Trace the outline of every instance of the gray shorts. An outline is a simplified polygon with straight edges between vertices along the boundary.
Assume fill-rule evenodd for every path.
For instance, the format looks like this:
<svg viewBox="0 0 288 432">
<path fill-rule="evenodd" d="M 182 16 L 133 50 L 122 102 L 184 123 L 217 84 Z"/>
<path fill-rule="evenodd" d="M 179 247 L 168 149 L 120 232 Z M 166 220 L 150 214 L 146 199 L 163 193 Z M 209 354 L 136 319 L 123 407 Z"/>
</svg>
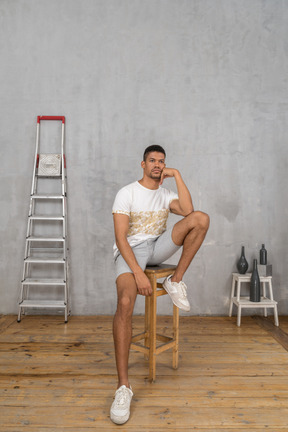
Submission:
<svg viewBox="0 0 288 432">
<path fill-rule="evenodd" d="M 165 261 L 172 256 L 175 252 L 182 247 L 175 244 L 172 239 L 172 232 L 173 226 L 171 228 L 167 230 L 161 235 L 155 239 L 149 239 L 133 247 L 132 248 L 137 261 L 140 267 L 145 271 L 146 265 L 151 265 L 151 266 L 160 264 Z M 118 276 L 124 273 L 132 273 L 131 269 L 121 255 L 118 255 L 115 261 L 116 269 L 116 280 Z"/>
</svg>

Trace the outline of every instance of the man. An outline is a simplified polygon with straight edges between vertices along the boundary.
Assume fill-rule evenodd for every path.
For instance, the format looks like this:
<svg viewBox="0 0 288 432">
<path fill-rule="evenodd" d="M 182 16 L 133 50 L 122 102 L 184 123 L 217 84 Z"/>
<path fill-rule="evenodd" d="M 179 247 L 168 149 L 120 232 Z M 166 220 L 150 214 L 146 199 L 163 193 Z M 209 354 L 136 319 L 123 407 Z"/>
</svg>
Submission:
<svg viewBox="0 0 288 432">
<path fill-rule="evenodd" d="M 164 287 L 175 305 L 186 311 L 190 310 L 186 292 L 187 288 L 182 279 L 194 256 L 202 244 L 209 226 L 209 218 L 207 214 L 194 210 L 191 196 L 178 170 L 166 167 L 165 162 L 166 152 L 161 146 L 153 145 L 146 148 L 141 166 L 143 171 L 142 179 L 122 188 L 116 196 L 112 210 L 114 222 L 115 236 L 114 254 L 116 267 L 116 279 L 118 302 L 113 324 L 116 363 L 118 375 L 118 386 L 110 412 L 111 419 L 114 423 L 123 424 L 129 419 L 130 411 L 130 405 L 133 394 L 128 377 L 128 361 L 132 332 L 132 315 L 137 294 L 148 296 L 153 292 L 150 283 L 144 272 L 146 265 L 157 265 L 168 259 L 182 246 L 182 253 L 174 274 L 164 280 Z M 166 231 L 166 223 L 169 211 L 184 217 L 170 229 Z M 161 186 L 166 178 L 174 178 L 177 189 L 177 194 Z"/>
</svg>

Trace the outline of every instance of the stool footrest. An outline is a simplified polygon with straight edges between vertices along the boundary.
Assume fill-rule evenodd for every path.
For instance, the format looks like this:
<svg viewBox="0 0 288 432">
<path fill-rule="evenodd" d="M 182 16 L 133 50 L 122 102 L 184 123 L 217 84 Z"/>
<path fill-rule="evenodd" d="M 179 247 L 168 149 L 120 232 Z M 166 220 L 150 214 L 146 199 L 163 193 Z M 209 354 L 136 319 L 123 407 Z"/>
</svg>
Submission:
<svg viewBox="0 0 288 432">
<path fill-rule="evenodd" d="M 136 343 L 144 339 L 149 336 L 149 334 L 145 332 L 143 332 L 132 337 L 131 341 L 131 345 Z M 167 343 L 171 341 L 174 341 L 174 338 L 172 337 L 167 336 L 159 334 L 156 334 L 156 340 L 161 341 L 165 343 Z M 137 346 L 139 346 L 138 344 Z"/>
<path fill-rule="evenodd" d="M 164 289 L 159 290 L 161 289 L 157 289 L 156 294 L 157 297 L 165 295 L 168 295 L 167 291 L 163 288 Z"/>
<path fill-rule="evenodd" d="M 161 341 L 165 343 L 175 340 L 174 339 L 173 337 L 165 336 L 160 334 L 156 334 L 156 340 Z"/>
<path fill-rule="evenodd" d="M 161 345 L 155 349 L 154 355 L 157 355 L 165 351 L 173 348 L 176 346 L 176 342 L 173 340 L 170 341 Z M 131 344 L 130 348 L 133 350 L 144 353 L 145 355 L 149 354 L 150 348 L 136 343 L 131 343 Z"/>
<path fill-rule="evenodd" d="M 156 348 L 155 353 L 155 355 L 157 355 L 167 350 L 175 347 L 176 345 L 175 341 L 172 340 L 171 342 L 165 343 Z"/>
<path fill-rule="evenodd" d="M 148 333 L 146 332 L 142 332 L 142 333 L 135 335 L 131 338 L 131 343 L 134 343 L 139 341 L 145 338 L 146 337 L 148 337 Z"/>
<path fill-rule="evenodd" d="M 149 347 L 144 346 L 136 343 L 131 343 L 130 349 L 131 348 L 133 350 L 144 353 L 146 355 L 150 354 L 149 353 L 149 349 L 150 351 Z"/>
<path fill-rule="evenodd" d="M 261 301 L 259 302 L 254 302 L 250 301 L 250 297 L 248 296 L 240 296 L 242 297 L 238 300 L 237 301 L 237 297 L 233 297 L 232 300 L 235 305 L 241 305 L 246 308 L 248 307 L 255 308 L 271 308 L 276 306 L 278 301 L 272 300 L 270 298 L 264 297 L 261 296 Z"/>
</svg>

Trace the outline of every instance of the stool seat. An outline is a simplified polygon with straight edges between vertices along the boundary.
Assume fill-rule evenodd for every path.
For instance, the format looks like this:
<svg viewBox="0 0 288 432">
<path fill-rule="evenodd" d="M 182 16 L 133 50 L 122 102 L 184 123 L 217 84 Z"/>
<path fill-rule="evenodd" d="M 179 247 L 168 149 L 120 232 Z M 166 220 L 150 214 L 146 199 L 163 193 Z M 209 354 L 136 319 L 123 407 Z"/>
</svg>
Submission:
<svg viewBox="0 0 288 432">
<path fill-rule="evenodd" d="M 238 309 L 237 318 L 237 326 L 240 326 L 241 322 L 241 316 L 242 308 L 264 308 L 264 316 L 267 317 L 267 308 L 274 308 L 274 322 L 276 326 L 279 326 L 278 312 L 277 309 L 277 303 L 274 299 L 273 295 L 272 282 L 272 276 L 259 276 L 260 280 L 260 284 L 262 288 L 262 293 L 260 302 L 251 302 L 249 296 L 241 296 L 241 283 L 250 283 L 251 277 L 251 273 L 242 274 L 238 273 L 232 273 L 232 284 L 230 302 L 229 311 L 229 315 L 231 318 L 232 314 L 233 304 L 235 304 Z M 266 284 L 268 285 L 269 297 L 267 297 L 266 292 Z M 236 290 L 236 297 L 235 294 L 235 288 Z"/>
<path fill-rule="evenodd" d="M 152 296 L 145 296 L 145 331 L 137 335 L 132 336 L 131 345 L 131 349 L 144 353 L 149 360 L 149 380 L 152 382 L 156 380 L 156 356 L 169 349 L 173 349 L 173 368 L 177 370 L 178 364 L 179 327 L 179 309 L 173 303 L 173 336 L 170 337 L 157 333 L 157 300 L 159 296 L 168 295 L 161 282 L 158 282 L 158 279 L 165 278 L 175 272 L 176 265 L 162 264 L 157 266 L 146 267 L 145 273 L 151 283 L 152 291 Z M 157 341 L 163 342 L 160 346 L 156 346 Z M 137 342 L 144 340 L 144 346 Z"/>
</svg>

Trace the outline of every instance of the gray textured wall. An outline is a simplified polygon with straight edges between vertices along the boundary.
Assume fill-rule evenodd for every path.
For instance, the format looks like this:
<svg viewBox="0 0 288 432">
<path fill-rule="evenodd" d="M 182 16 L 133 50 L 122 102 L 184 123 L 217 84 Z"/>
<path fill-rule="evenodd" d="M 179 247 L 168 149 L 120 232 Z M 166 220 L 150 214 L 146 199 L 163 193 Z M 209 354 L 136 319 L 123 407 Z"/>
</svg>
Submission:
<svg viewBox="0 0 288 432">
<path fill-rule="evenodd" d="M 268 248 L 268 261 L 273 264 L 273 285 L 280 312 L 285 315 L 288 311 L 287 220 L 287 197 L 288 19 L 288 2 L 282 0 L 0 0 L 0 81 L 1 101 L 0 112 L 1 178 L 0 189 L 1 209 L 0 218 L 1 246 L 0 313 L 15 313 L 21 277 L 33 160 L 37 115 L 65 115 L 67 120 L 66 131 L 66 149 L 68 165 L 69 221 L 71 253 L 71 288 L 72 310 L 74 314 L 113 314 L 116 302 L 112 256 L 113 230 L 111 208 L 115 194 L 120 187 L 141 177 L 140 161 L 143 149 L 152 143 L 159 143 L 167 148 L 168 164 L 180 170 L 192 193 L 195 208 L 208 212 L 211 217 L 211 227 L 204 245 L 186 275 L 192 307 L 191 314 L 227 314 L 232 273 L 243 243 L 250 265 L 263 241 Z M 139 298 L 135 312 L 143 312 L 143 299 Z M 168 312 L 168 300 L 163 299 L 162 313 Z M 173 180 L 166 183 L 173 189 Z M 170 223 L 178 219 L 172 216 Z M 177 256 L 169 261 L 176 262 Z"/>
</svg>

